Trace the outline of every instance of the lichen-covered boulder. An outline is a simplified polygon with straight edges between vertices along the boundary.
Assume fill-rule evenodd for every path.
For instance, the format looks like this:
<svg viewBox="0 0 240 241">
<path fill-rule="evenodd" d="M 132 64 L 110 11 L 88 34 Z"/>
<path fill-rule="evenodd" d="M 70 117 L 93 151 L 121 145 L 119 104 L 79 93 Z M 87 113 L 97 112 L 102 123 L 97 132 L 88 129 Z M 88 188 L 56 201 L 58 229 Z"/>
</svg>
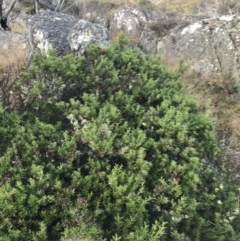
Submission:
<svg viewBox="0 0 240 241">
<path fill-rule="evenodd" d="M 70 47 L 67 38 L 70 31 L 77 22 L 77 19 L 72 16 L 52 11 L 44 11 L 37 14 L 29 18 L 28 22 L 30 26 L 29 36 L 34 49 L 47 52 L 48 50 L 53 48 L 56 49 L 58 54 L 62 54 L 70 52 Z"/>
<path fill-rule="evenodd" d="M 139 41 L 139 46 L 145 53 L 152 54 L 156 54 L 158 40 L 167 35 L 172 31 L 174 31 L 174 28 L 183 24 L 184 24 L 184 21 L 173 18 L 167 19 L 169 18 L 159 18 L 158 20 L 150 21 L 145 25 L 144 29 L 141 34 Z"/>
<path fill-rule="evenodd" d="M 72 51 L 79 54 L 83 54 L 86 47 L 90 44 L 97 44 L 101 47 L 105 47 L 109 45 L 109 39 L 110 35 L 108 29 L 102 26 L 102 25 L 91 23 L 85 20 L 81 19 L 73 27 L 70 32 L 68 36 L 68 41 L 70 45 Z"/>
<path fill-rule="evenodd" d="M 212 73 L 217 72 L 226 74 L 232 72 L 239 72 L 240 66 L 240 17 L 231 15 L 233 16 L 223 16 L 215 18 L 206 19 L 192 23 L 185 27 L 172 32 L 158 41 L 157 48 L 157 53 L 165 56 L 168 58 L 175 58 L 184 57 L 184 59 L 188 60 L 193 64 L 192 68 L 196 70 L 200 73 Z"/>
<path fill-rule="evenodd" d="M 72 52 L 76 52 L 80 54 L 84 53 L 84 48 L 88 45 L 94 43 L 98 44 L 102 47 L 109 45 L 109 32 L 106 28 L 101 25 L 92 23 L 82 19 L 78 21 L 77 19 L 72 16 L 56 12 L 50 11 L 44 11 L 35 15 L 28 20 L 30 27 L 30 32 L 29 37 L 31 42 L 34 49 L 47 52 L 48 50 L 53 48 L 56 49 L 58 54 L 64 54 Z"/>
<path fill-rule="evenodd" d="M 110 25 L 109 29 L 110 31 L 112 36 L 116 35 L 121 31 L 127 35 L 130 39 L 137 38 L 137 40 L 140 36 L 143 29 L 143 28 L 149 19 L 148 20 L 148 16 L 145 11 L 135 8 L 123 8 L 116 12 L 110 17 L 109 24 Z"/>
</svg>

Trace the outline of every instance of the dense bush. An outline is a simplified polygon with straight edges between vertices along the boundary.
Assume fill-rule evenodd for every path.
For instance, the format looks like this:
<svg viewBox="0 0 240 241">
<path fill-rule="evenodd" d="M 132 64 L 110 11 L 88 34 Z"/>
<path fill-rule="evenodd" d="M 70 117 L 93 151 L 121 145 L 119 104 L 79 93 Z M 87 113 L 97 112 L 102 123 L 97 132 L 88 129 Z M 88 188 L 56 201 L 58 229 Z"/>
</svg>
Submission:
<svg viewBox="0 0 240 241">
<path fill-rule="evenodd" d="M 209 241 L 218 240 L 238 240 L 238 217 L 237 200 L 228 184 L 224 180 L 224 176 L 214 163 L 217 150 L 212 120 L 205 114 L 201 113 L 196 101 L 190 96 L 183 94 L 181 82 L 182 64 L 177 73 L 170 72 L 158 59 L 143 54 L 134 49 L 128 49 L 125 37 L 120 37 L 119 42 L 105 50 L 93 45 L 80 57 L 69 55 L 55 58 L 54 52 L 44 55 L 37 55 L 29 71 L 21 74 L 21 78 L 18 82 L 21 100 L 16 111 L 5 107 L 0 107 L 0 174 L 1 178 L 0 193 L 0 240 L 56 240 L 71 238 L 98 240 L 148 241 L 161 240 Z"/>
</svg>

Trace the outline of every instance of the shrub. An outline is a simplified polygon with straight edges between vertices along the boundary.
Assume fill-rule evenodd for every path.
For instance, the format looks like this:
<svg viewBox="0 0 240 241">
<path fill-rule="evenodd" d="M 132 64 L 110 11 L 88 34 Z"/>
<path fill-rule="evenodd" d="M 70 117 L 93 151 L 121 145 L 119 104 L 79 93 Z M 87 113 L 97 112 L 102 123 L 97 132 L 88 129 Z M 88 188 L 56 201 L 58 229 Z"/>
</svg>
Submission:
<svg viewBox="0 0 240 241">
<path fill-rule="evenodd" d="M 134 49 L 128 49 L 125 37 L 120 37 L 117 43 L 105 50 L 93 45 L 87 49 L 84 56 L 78 57 L 71 55 L 56 58 L 54 52 L 44 55 L 37 55 L 29 71 L 21 74 L 21 78 L 18 83 L 21 93 L 22 101 L 17 111 L 0 108 L 0 127 L 1 142 L 0 173 L 1 177 L 0 194 L 0 213 L 2 220 L 0 224 L 0 235 L 3 240 L 41 240 L 77 239 L 142 241 L 167 240 L 237 240 L 238 228 L 238 216 L 236 199 L 230 187 L 225 181 L 223 173 L 215 166 L 215 155 L 217 151 L 213 123 L 209 117 L 201 113 L 196 101 L 182 91 L 181 79 L 182 65 L 176 73 L 170 72 L 158 59 L 143 54 Z"/>
</svg>

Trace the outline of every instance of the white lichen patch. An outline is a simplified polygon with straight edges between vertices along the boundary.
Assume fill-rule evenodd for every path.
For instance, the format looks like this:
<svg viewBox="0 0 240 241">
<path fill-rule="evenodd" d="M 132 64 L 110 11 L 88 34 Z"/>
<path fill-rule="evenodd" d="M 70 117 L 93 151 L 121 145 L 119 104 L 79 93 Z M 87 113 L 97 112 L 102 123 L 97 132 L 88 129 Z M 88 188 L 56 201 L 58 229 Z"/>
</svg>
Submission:
<svg viewBox="0 0 240 241">
<path fill-rule="evenodd" d="M 44 37 L 44 35 L 42 31 L 37 31 L 34 33 L 34 37 L 39 41 L 42 41 Z"/>
<path fill-rule="evenodd" d="M 132 12 L 133 14 L 138 15 L 139 13 L 140 12 L 136 9 L 133 9 Z"/>
<path fill-rule="evenodd" d="M 84 32 L 80 35 L 76 33 L 72 35 L 72 39 L 71 48 L 72 49 L 76 51 L 78 51 L 79 50 L 81 46 L 85 45 L 86 43 L 90 43 L 92 39 L 92 35 L 91 30 L 90 32 L 89 30 Z"/>
<path fill-rule="evenodd" d="M 51 49 L 52 49 L 52 45 L 49 43 L 47 39 L 44 39 L 44 35 L 42 31 L 38 30 L 40 31 L 36 31 L 34 35 L 34 39 L 38 40 L 37 41 L 37 48 L 38 48 L 42 51 L 48 52 L 50 48 Z"/>
<path fill-rule="evenodd" d="M 198 29 L 202 27 L 202 24 L 199 22 L 197 22 L 193 24 L 184 28 L 181 33 L 183 35 L 187 33 L 191 33 L 192 34 L 193 33 Z"/>
<path fill-rule="evenodd" d="M 234 47 L 231 41 L 228 45 L 228 49 L 230 50 L 234 49 Z"/>
<path fill-rule="evenodd" d="M 119 12 L 115 14 L 116 16 L 117 25 L 117 29 L 119 29 L 119 31 L 122 27 L 122 26 L 125 22 L 124 12 L 122 11 Z"/>
<path fill-rule="evenodd" d="M 222 21 L 232 21 L 234 17 L 234 15 L 224 15 L 226 16 L 221 16 L 219 19 Z"/>
</svg>

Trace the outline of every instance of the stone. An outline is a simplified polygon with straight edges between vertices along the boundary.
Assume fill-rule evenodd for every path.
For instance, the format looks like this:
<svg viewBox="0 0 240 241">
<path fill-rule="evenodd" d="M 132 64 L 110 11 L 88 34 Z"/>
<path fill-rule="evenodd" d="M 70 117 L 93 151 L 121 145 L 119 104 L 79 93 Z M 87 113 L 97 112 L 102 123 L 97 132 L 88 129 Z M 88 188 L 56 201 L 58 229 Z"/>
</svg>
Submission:
<svg viewBox="0 0 240 241">
<path fill-rule="evenodd" d="M 197 69 L 204 74 L 219 73 L 227 74 L 231 72 L 240 72 L 240 30 L 240 17 L 236 16 L 223 16 L 219 18 L 217 17 L 195 22 L 188 25 L 181 29 L 174 31 L 160 39 L 157 44 L 157 53 L 163 55 L 168 58 L 177 58 L 182 57 L 187 61 L 191 62 L 193 68 Z"/>
<path fill-rule="evenodd" d="M 55 48 L 58 54 L 70 53 L 70 47 L 67 38 L 70 31 L 77 22 L 77 20 L 75 17 L 68 15 L 52 11 L 43 11 L 36 14 L 29 18 L 28 22 L 30 27 L 29 36 L 31 42 L 34 49 L 46 52 L 50 49 Z"/>
<path fill-rule="evenodd" d="M 139 44 L 138 45 L 143 52 L 154 55 L 155 54 L 156 54 L 158 38 L 157 39 L 156 33 L 148 28 L 145 28 L 142 32 L 139 40 Z"/>
<path fill-rule="evenodd" d="M 122 32 L 132 39 L 133 38 L 139 38 L 146 22 L 149 20 L 147 15 L 144 10 L 143 12 L 141 9 L 135 8 L 123 8 L 113 14 L 110 18 L 110 23 L 109 32 L 110 30 L 112 36 L 116 34 L 117 33 Z"/>
<path fill-rule="evenodd" d="M 99 24 L 97 24 L 91 23 L 85 20 L 81 19 L 75 25 L 71 30 L 68 36 L 68 41 L 70 45 L 71 50 L 76 53 L 83 54 L 86 47 L 90 44 L 97 44 L 101 47 L 103 48 L 109 45 L 109 40 L 110 36 L 109 32 L 106 28 Z"/>
</svg>

